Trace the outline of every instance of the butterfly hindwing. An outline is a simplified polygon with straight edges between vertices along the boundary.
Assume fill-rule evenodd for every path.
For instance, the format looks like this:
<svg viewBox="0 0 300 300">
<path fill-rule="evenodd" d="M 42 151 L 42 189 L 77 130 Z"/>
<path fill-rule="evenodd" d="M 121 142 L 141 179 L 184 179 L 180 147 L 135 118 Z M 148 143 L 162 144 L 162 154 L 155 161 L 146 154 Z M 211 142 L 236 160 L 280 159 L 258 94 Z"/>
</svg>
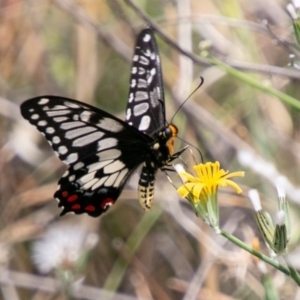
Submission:
<svg viewBox="0 0 300 300">
<path fill-rule="evenodd" d="M 164 94 L 162 82 L 162 75 L 160 59 L 154 35 L 152 29 L 143 29 L 139 35 L 136 43 L 131 71 L 130 85 L 126 113 L 126 122 L 137 128 L 141 131 L 150 135 L 165 127 L 165 111 Z"/>
<path fill-rule="evenodd" d="M 77 214 L 86 213 L 92 216 L 98 216 L 104 212 L 116 201 L 120 194 L 126 181 L 136 166 L 133 165 L 127 166 L 118 158 L 99 161 L 99 157 L 96 155 L 92 155 L 79 164 L 71 165 L 59 181 L 58 184 L 58 188 L 54 195 L 55 198 L 59 200 L 59 206 L 64 208 L 61 215 L 71 211 Z"/>
<path fill-rule="evenodd" d="M 54 196 L 59 200 L 59 205 L 64 207 L 63 214 L 70 211 L 77 213 L 86 212 L 93 216 L 98 216 L 116 201 L 128 177 L 136 167 L 144 161 L 149 149 L 149 143 L 153 139 L 133 127 L 111 115 L 106 112 L 75 100 L 53 96 L 44 96 L 28 100 L 21 105 L 21 112 L 24 118 L 28 120 L 42 132 L 61 160 L 71 166 L 60 180 L 58 189 Z M 132 151 L 133 147 L 139 148 L 139 155 Z"/>
</svg>

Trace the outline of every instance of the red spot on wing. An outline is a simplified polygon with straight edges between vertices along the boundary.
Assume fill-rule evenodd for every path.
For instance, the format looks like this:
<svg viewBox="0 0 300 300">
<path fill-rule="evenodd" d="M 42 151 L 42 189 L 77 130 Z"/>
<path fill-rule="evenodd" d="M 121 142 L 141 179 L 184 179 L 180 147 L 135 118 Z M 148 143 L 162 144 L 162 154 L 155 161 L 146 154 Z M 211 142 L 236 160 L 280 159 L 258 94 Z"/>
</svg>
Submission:
<svg viewBox="0 0 300 300">
<path fill-rule="evenodd" d="M 67 199 L 68 202 L 72 202 L 78 199 L 78 196 L 75 194 L 71 196 Z"/>
<path fill-rule="evenodd" d="M 105 198 L 101 204 L 101 208 L 104 209 L 105 209 L 110 206 L 114 203 L 114 199 L 110 198 L 106 198 L 106 200 Z"/>
<path fill-rule="evenodd" d="M 68 191 L 63 191 L 62 193 L 62 197 L 66 198 L 68 195 Z"/>
<path fill-rule="evenodd" d="M 72 206 L 71 209 L 72 210 L 78 210 L 82 207 L 78 204 L 76 204 Z"/>
<path fill-rule="evenodd" d="M 85 210 L 91 212 L 95 211 L 95 207 L 93 205 L 89 205 L 85 207 Z"/>
</svg>

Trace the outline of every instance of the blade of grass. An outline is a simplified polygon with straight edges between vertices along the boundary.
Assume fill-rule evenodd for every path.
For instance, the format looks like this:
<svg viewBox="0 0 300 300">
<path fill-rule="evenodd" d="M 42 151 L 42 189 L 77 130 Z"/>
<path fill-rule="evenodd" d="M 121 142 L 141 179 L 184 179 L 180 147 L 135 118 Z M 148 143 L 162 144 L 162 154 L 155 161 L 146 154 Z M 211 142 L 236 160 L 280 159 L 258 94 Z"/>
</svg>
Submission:
<svg viewBox="0 0 300 300">
<path fill-rule="evenodd" d="M 225 71 L 228 74 L 234 77 L 259 90 L 268 94 L 276 97 L 283 102 L 284 102 L 299 110 L 300 110 L 300 101 L 286 94 L 263 84 L 252 77 L 229 66 L 225 64 L 217 59 L 213 57 L 210 57 L 210 61 L 215 65 L 219 67 Z"/>
<path fill-rule="evenodd" d="M 141 244 L 145 237 L 158 220 L 162 213 L 161 209 L 156 207 L 152 207 L 151 212 L 146 213 L 127 240 L 125 244 L 128 250 L 132 257 L 137 250 Z M 104 289 L 112 291 L 116 291 L 121 283 L 125 273 L 128 266 L 128 256 L 126 260 L 121 253 L 115 262 L 113 267 L 108 277 L 107 278 L 103 287 Z"/>
</svg>

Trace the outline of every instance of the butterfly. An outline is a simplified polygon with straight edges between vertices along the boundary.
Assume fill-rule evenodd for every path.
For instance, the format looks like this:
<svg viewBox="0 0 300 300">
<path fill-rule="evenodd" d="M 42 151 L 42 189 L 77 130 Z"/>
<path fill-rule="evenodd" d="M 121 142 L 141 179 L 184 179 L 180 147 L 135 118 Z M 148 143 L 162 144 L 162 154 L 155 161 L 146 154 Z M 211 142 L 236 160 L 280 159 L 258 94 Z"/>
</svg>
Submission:
<svg viewBox="0 0 300 300">
<path fill-rule="evenodd" d="M 61 215 L 71 212 L 77 214 L 86 213 L 91 216 L 97 217 L 107 210 L 118 198 L 126 182 L 139 165 L 143 165 L 138 185 L 138 197 L 141 205 L 147 212 L 151 207 L 153 202 L 155 174 L 158 169 L 164 169 L 183 152 L 185 148 L 174 154 L 174 143 L 178 130 L 175 124 L 166 124 L 163 83 L 160 59 L 153 31 L 148 28 L 141 31 L 137 39 L 132 63 L 130 83 L 125 122 L 102 110 L 79 101 L 57 96 L 41 96 L 27 100 L 21 106 L 21 114 L 44 135 L 60 159 L 69 166 L 67 170 L 59 181 L 57 190 L 54 195 L 63 209 Z"/>
</svg>

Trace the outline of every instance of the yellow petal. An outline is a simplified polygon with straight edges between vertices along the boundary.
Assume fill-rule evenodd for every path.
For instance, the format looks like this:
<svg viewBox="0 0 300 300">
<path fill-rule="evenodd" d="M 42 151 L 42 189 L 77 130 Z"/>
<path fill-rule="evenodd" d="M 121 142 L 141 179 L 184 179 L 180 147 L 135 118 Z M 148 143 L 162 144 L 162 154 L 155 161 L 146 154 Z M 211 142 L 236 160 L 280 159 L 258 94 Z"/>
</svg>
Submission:
<svg viewBox="0 0 300 300">
<path fill-rule="evenodd" d="M 235 189 L 238 194 L 242 193 L 242 189 L 234 182 L 230 180 L 226 180 L 226 184 L 229 186 L 230 186 Z"/>
<path fill-rule="evenodd" d="M 228 174 L 225 176 L 223 177 L 225 178 L 229 178 L 238 176 L 240 177 L 244 177 L 245 173 L 246 172 L 240 171 L 236 171 L 238 172 L 233 172 Z"/>
<path fill-rule="evenodd" d="M 192 175 L 184 171 L 182 171 L 178 173 L 179 175 L 184 181 L 195 182 L 197 181 L 197 178 L 196 178 Z"/>
</svg>

